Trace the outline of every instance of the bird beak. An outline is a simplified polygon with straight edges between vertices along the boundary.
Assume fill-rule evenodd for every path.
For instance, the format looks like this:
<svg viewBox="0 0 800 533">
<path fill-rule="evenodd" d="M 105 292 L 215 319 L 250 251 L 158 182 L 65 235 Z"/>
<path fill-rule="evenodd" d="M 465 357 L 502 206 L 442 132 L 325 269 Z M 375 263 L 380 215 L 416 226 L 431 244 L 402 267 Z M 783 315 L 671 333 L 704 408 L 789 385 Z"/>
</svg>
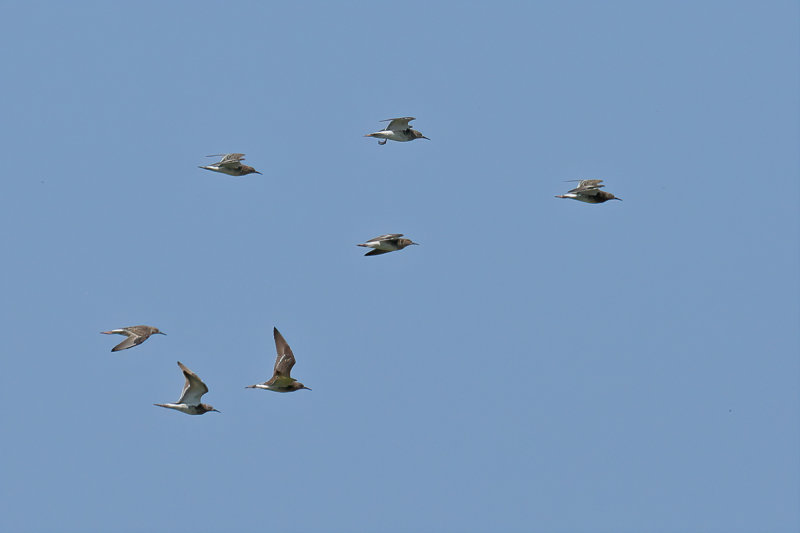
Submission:
<svg viewBox="0 0 800 533">
<path fill-rule="evenodd" d="M 264 175 L 262 173 L 258 171 L 254 171 L 254 173 L 256 173 L 260 175 Z"/>
<path fill-rule="evenodd" d="M 613 198 L 616 200 L 622 201 L 622 199 L 617 197 Z"/>
<path fill-rule="evenodd" d="M 313 390 L 311 388 L 304 386 L 303 385 L 303 389 L 309 390 Z"/>
<path fill-rule="evenodd" d="M 413 242 L 410 244 L 415 245 L 419 245 L 419 243 Z"/>
<path fill-rule="evenodd" d="M 420 137 L 427 140 L 431 140 L 430 139 L 424 136 Z"/>
<path fill-rule="evenodd" d="M 221 411 L 220 411 L 216 409 L 213 409 L 211 410 L 217 412 L 221 414 Z"/>
<path fill-rule="evenodd" d="M 159 334 L 165 335 L 167 334 L 163 332 L 159 332 Z"/>
</svg>

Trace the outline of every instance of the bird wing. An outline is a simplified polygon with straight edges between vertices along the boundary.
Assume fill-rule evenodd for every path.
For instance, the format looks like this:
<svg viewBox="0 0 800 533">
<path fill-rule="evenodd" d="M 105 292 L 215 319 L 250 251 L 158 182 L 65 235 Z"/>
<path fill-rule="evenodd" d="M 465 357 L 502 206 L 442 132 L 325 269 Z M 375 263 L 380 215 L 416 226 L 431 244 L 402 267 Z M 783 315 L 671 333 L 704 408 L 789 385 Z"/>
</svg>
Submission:
<svg viewBox="0 0 800 533">
<path fill-rule="evenodd" d="M 274 367 L 274 377 L 277 376 L 285 377 L 289 378 L 292 367 L 295 365 L 295 357 L 290 347 L 278 330 L 274 327 L 274 338 L 276 347 L 277 355 Z"/>
<path fill-rule="evenodd" d="M 363 255 L 368 256 L 373 256 L 387 253 L 391 250 L 387 250 L 373 249 L 373 250 Z"/>
<path fill-rule="evenodd" d="M 244 159 L 245 154 L 241 153 L 230 153 L 226 154 L 212 154 L 205 157 L 221 157 L 220 162 L 223 162 L 233 160 L 239 161 Z"/>
<path fill-rule="evenodd" d="M 213 154 L 206 157 L 223 157 L 219 162 L 214 165 L 218 166 L 224 166 L 230 168 L 236 168 L 239 166 L 239 162 L 245 160 L 243 153 L 232 153 L 228 154 Z"/>
<path fill-rule="evenodd" d="M 403 234 L 384 234 L 371 239 L 369 239 L 365 242 L 382 241 L 384 241 L 392 239 L 395 239 L 403 236 Z"/>
<path fill-rule="evenodd" d="M 599 185 L 604 181 L 601 179 L 591 179 L 589 180 L 580 180 L 578 186 L 570 191 L 568 192 L 579 192 L 594 189 L 598 189 L 604 187 L 604 185 Z"/>
<path fill-rule="evenodd" d="M 395 118 L 383 120 L 382 122 L 389 122 L 389 125 L 384 129 L 392 131 L 399 131 L 404 130 L 409 128 L 409 122 L 416 119 L 413 117 L 403 117 L 399 118 Z"/>
<path fill-rule="evenodd" d="M 225 154 L 220 162 L 238 161 L 236 162 L 241 161 L 245 159 L 244 156 L 246 155 L 242 153 L 232 153 L 230 154 Z"/>
<path fill-rule="evenodd" d="M 123 334 L 127 335 L 127 338 L 110 350 L 113 352 L 122 350 L 127 349 L 142 343 L 147 338 L 136 334 L 127 330 L 123 330 Z"/>
<path fill-rule="evenodd" d="M 238 169 L 242 166 L 241 161 L 244 160 L 244 154 L 235 153 L 237 154 L 226 154 L 218 164 L 217 162 L 217 166 L 229 168 L 234 169 Z"/>
<path fill-rule="evenodd" d="M 187 405 L 199 405 L 204 394 L 208 392 L 208 388 L 204 382 L 193 372 L 180 362 L 177 362 L 178 365 L 181 369 L 186 379 L 186 381 L 180 397 L 176 403 L 180 404 L 184 403 Z"/>
</svg>

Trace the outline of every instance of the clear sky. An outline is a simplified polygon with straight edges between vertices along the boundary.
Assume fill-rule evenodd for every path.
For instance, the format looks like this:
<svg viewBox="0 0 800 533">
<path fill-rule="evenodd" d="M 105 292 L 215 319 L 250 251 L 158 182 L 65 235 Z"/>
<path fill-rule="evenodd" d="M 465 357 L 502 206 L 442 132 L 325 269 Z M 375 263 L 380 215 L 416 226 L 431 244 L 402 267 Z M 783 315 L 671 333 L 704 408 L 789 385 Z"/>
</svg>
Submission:
<svg viewBox="0 0 800 533">
<path fill-rule="evenodd" d="M 2 316 L 0 530 L 9 532 L 272 531 L 307 532 L 796 532 L 800 526 L 800 46 L 797 2 L 780 2 L 384 2 L 7 2 L 3 4 L 0 215 Z M 282 331 L 298 359 L 292 374 L 314 390 L 283 395 L 244 387 L 270 378 L 274 360 L 273 325 Z M 211 390 L 203 399 L 223 412 L 193 417 L 151 405 L 177 400 L 183 383 L 177 360 L 198 373 Z M 395 116 L 416 116 L 414 126 L 432 140 L 382 145 L 362 136 Z M 599 178 L 624 201 L 593 205 L 555 198 L 580 178 Z M 234 178 L 196 168 L 222 152 L 242 152 L 263 175 Z M 366 259 L 357 242 L 388 232 L 404 233 L 422 245 Z M 125 352 L 109 352 L 123 338 L 98 332 L 135 324 L 155 325 L 167 333 Z"/>
</svg>

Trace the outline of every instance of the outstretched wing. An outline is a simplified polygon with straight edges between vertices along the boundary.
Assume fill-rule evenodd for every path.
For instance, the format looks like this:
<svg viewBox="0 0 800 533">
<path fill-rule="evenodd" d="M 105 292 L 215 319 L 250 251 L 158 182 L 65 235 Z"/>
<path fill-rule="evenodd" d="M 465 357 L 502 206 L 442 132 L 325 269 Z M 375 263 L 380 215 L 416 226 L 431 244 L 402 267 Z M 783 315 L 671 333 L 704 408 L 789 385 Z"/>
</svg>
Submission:
<svg viewBox="0 0 800 533">
<path fill-rule="evenodd" d="M 199 405 L 204 394 L 208 392 L 208 388 L 202 380 L 193 372 L 180 362 L 177 362 L 178 365 L 181 369 L 186 379 L 186 381 L 180 397 L 176 403 L 180 404 L 184 403 L 187 405 Z"/>
<path fill-rule="evenodd" d="M 278 330 L 275 327 L 273 333 L 276 347 L 277 355 L 275 364 L 273 377 L 277 376 L 289 378 L 292 367 L 295 365 L 295 357 L 290 347 Z"/>
<path fill-rule="evenodd" d="M 373 256 L 388 253 L 390 250 L 373 249 L 373 250 L 363 255 L 367 256 Z"/>
<path fill-rule="evenodd" d="M 245 154 L 241 153 L 233 153 L 229 154 L 225 154 L 220 162 L 223 163 L 227 162 L 236 161 L 236 162 L 244 160 L 245 158 L 244 159 Z"/>
<path fill-rule="evenodd" d="M 369 239 L 364 242 L 384 241 L 392 239 L 395 239 L 403 236 L 403 234 L 384 234 L 371 239 Z"/>
<path fill-rule="evenodd" d="M 591 190 L 596 190 L 600 188 L 604 187 L 604 185 L 599 185 L 604 181 L 601 179 L 592 179 L 588 180 L 580 180 L 578 186 L 568 192 L 585 192 Z"/>
<path fill-rule="evenodd" d="M 403 117 L 399 118 L 386 119 L 382 122 L 389 122 L 389 124 L 386 128 L 386 130 L 395 131 L 401 131 L 409 128 L 409 122 L 416 119 L 413 117 Z"/>
<path fill-rule="evenodd" d="M 215 165 L 220 167 L 237 168 L 240 166 L 240 161 L 243 161 L 245 158 L 243 153 L 231 153 L 229 154 L 217 154 L 206 156 L 209 157 L 222 157 L 222 159 L 217 163 Z"/>
<path fill-rule="evenodd" d="M 145 337 L 128 332 L 127 334 L 127 338 L 110 350 L 113 352 L 127 349 L 142 343 L 148 337 Z"/>
</svg>

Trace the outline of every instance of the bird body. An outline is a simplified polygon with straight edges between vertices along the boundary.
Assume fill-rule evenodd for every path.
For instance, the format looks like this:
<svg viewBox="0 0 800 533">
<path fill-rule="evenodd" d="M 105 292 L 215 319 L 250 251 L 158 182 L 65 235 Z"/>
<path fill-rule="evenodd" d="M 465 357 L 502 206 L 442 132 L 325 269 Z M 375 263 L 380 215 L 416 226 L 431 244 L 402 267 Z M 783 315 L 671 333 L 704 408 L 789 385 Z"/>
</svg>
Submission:
<svg viewBox="0 0 800 533">
<path fill-rule="evenodd" d="M 307 388 L 298 383 L 296 379 L 278 376 L 274 376 L 273 378 L 266 382 L 247 387 L 248 388 L 254 388 L 283 393 L 290 392 L 303 388 Z"/>
<path fill-rule="evenodd" d="M 413 117 L 403 117 L 401 118 L 387 119 L 383 121 L 390 124 L 383 130 L 365 135 L 365 137 L 372 137 L 382 139 L 379 144 L 384 145 L 389 140 L 401 142 L 406 142 L 422 138 L 430 140 L 417 130 L 411 129 L 409 122 L 416 119 Z"/>
<path fill-rule="evenodd" d="M 173 409 L 191 415 L 201 415 L 207 412 L 213 411 L 220 412 L 210 405 L 199 402 L 203 395 L 208 392 L 208 388 L 204 382 L 193 372 L 180 362 L 176 362 L 183 372 L 186 381 L 180 397 L 175 403 L 153 404 L 161 407 Z"/>
<path fill-rule="evenodd" d="M 158 334 L 167 335 L 155 327 L 143 325 L 122 328 L 101 332 L 103 334 L 118 334 L 125 335 L 127 338 L 111 350 L 113 352 L 127 349 L 142 343 L 154 334 Z"/>
<path fill-rule="evenodd" d="M 276 347 L 277 355 L 272 378 L 265 382 L 245 387 L 267 390 L 284 393 L 303 389 L 312 390 L 290 376 L 291 369 L 295 365 L 296 361 L 295 357 L 290 347 L 278 330 L 273 327 L 273 334 Z"/>
<path fill-rule="evenodd" d="M 557 195 L 556 198 L 565 198 L 574 199 L 582 202 L 596 204 L 605 202 L 609 200 L 623 200 L 610 193 L 599 189 L 605 186 L 600 184 L 604 181 L 597 179 L 579 180 L 579 186 L 562 195 Z"/>
<path fill-rule="evenodd" d="M 233 176 L 241 176 L 253 173 L 261 174 L 252 167 L 241 163 L 245 158 L 243 153 L 232 153 L 230 154 L 220 154 L 210 155 L 206 157 L 223 157 L 220 161 L 211 165 L 203 166 L 199 166 L 199 168 L 219 172 Z"/>
<path fill-rule="evenodd" d="M 404 234 L 386 234 L 367 240 L 365 243 L 357 244 L 357 246 L 373 248 L 370 252 L 366 253 L 365 256 L 371 256 L 378 255 L 394 251 L 401 250 L 410 245 L 419 245 L 410 239 L 402 238 Z"/>
<path fill-rule="evenodd" d="M 189 415 L 200 415 L 210 411 L 218 411 L 207 404 L 192 405 L 188 405 L 184 403 L 167 403 L 165 404 L 153 404 L 157 406 L 174 409 Z"/>
</svg>

